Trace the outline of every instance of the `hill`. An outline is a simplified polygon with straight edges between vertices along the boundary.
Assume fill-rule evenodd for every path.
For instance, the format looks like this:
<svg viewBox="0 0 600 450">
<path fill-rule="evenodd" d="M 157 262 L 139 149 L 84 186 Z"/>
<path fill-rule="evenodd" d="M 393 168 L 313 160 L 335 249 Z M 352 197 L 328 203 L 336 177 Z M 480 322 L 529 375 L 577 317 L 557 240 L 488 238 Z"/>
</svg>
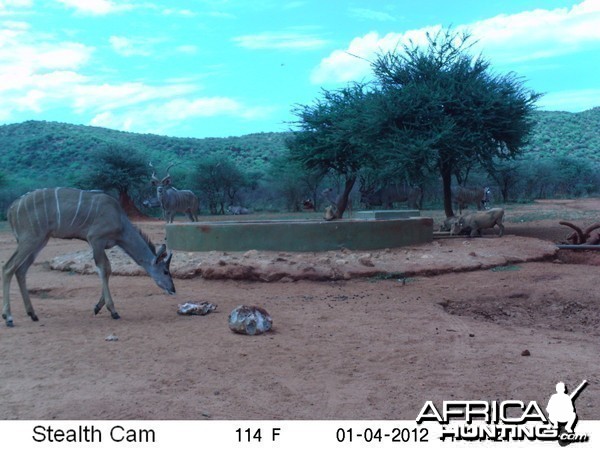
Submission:
<svg viewBox="0 0 600 450">
<path fill-rule="evenodd" d="M 580 113 L 539 111 L 535 112 L 535 124 L 533 132 L 530 138 L 530 144 L 525 150 L 525 155 L 542 157 L 555 156 L 567 156 L 590 160 L 596 163 L 600 163 L 600 106 Z"/>
<path fill-rule="evenodd" d="M 244 170 L 262 171 L 266 163 L 283 151 L 286 133 L 257 133 L 238 137 L 197 139 L 193 138 L 178 138 L 147 134 L 130 133 L 97 127 L 40 121 L 28 121 L 22 123 L 0 126 L 0 166 L 5 174 L 14 179 L 44 180 L 54 178 L 63 179 L 75 173 L 87 164 L 94 156 L 94 151 L 106 145 L 112 145 L 125 150 L 132 148 L 142 153 L 157 166 L 165 166 L 172 162 L 185 164 L 201 156 L 219 153 L 225 153 Z"/>
<path fill-rule="evenodd" d="M 96 127 L 43 121 L 30 121 L 21 123 L 0 126 L 0 184 L 3 188 L 0 197 L 0 210 L 18 195 L 33 188 L 56 185 L 75 185 L 74 181 L 90 166 L 96 151 L 106 146 L 113 146 L 123 150 L 134 149 L 155 165 L 160 176 L 167 165 L 173 162 L 179 165 L 171 171 L 177 177 L 179 171 L 188 174 L 192 173 L 189 168 L 203 157 L 218 154 L 224 155 L 243 172 L 265 174 L 271 162 L 285 151 L 285 140 L 289 133 L 260 133 L 228 138 L 178 138 L 149 134 L 131 133 Z M 521 162 L 509 166 L 505 181 L 497 183 L 505 192 L 505 198 L 525 199 L 558 196 L 588 195 L 598 192 L 600 182 L 598 176 L 600 165 L 600 107 L 578 113 L 539 111 L 534 112 L 535 123 L 529 144 L 524 150 Z M 274 191 L 275 186 L 267 186 L 264 192 L 255 195 L 266 196 Z M 487 174 L 481 172 L 474 182 L 486 182 Z"/>
</svg>

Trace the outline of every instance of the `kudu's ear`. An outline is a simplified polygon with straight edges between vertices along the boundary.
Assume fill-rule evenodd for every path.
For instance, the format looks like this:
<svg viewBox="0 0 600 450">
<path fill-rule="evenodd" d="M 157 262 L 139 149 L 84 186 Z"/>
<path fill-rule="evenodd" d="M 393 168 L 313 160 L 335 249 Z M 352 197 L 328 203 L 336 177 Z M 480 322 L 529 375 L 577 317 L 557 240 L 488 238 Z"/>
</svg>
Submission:
<svg viewBox="0 0 600 450">
<path fill-rule="evenodd" d="M 172 252 L 169 252 L 167 257 L 165 259 L 165 264 L 167 269 L 171 268 L 170 267 L 170 265 L 173 254 Z"/>
</svg>

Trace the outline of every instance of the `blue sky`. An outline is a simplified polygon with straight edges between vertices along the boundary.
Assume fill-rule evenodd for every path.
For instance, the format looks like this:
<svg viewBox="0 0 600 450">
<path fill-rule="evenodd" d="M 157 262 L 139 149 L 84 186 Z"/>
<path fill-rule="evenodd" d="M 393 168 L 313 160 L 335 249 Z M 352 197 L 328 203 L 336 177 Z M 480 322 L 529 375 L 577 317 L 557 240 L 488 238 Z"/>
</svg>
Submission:
<svg viewBox="0 0 600 450">
<path fill-rule="evenodd" d="M 496 73 L 513 71 L 524 78 L 528 88 L 547 94 L 537 103 L 541 109 L 579 112 L 600 105 L 600 0 L 511 0 L 495 1 L 473 0 L 412 1 L 398 0 L 187 0 L 0 0 L 0 124 L 36 119 L 106 127 L 126 131 L 185 137 L 221 137 L 290 129 L 294 104 L 310 104 L 323 89 L 336 89 L 351 81 L 367 81 L 371 75 L 369 64 L 348 54 L 358 55 L 367 60 L 410 39 L 421 43 L 426 32 L 450 26 L 458 31 L 467 30 L 479 41 L 476 50 L 490 60 Z"/>
</svg>

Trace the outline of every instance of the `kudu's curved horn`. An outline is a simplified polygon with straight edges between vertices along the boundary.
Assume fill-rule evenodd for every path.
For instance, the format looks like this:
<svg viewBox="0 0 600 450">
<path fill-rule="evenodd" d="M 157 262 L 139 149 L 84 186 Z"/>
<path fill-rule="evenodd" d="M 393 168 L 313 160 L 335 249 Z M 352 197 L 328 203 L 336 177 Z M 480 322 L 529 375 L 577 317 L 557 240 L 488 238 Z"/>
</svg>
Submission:
<svg viewBox="0 0 600 450">
<path fill-rule="evenodd" d="M 151 161 L 150 160 L 149 165 L 153 171 L 151 177 L 152 181 L 160 182 L 160 181 L 156 176 L 155 169 Z"/>
<path fill-rule="evenodd" d="M 166 176 L 162 179 L 163 184 L 165 181 L 170 179 L 171 177 L 169 172 L 170 168 L 174 166 L 175 164 L 176 163 L 171 163 L 167 168 L 166 172 L 167 172 Z"/>
</svg>

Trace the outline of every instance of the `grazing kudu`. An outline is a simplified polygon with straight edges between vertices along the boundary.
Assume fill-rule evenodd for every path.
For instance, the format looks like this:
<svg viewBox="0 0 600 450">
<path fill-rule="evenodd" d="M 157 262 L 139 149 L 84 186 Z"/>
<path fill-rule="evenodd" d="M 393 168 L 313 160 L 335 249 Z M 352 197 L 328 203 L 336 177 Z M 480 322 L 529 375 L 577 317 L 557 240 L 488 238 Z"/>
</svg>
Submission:
<svg viewBox="0 0 600 450">
<path fill-rule="evenodd" d="M 163 210 L 165 220 L 169 223 L 172 223 L 177 212 L 184 212 L 193 223 L 199 220 L 197 214 L 199 207 L 199 201 L 195 194 L 189 190 L 179 190 L 173 187 L 169 170 L 173 165 L 172 163 L 167 169 L 167 175 L 161 180 L 157 179 L 154 170 L 152 174 L 152 185 L 157 187 L 157 198 Z M 153 167 L 151 163 L 149 167 Z"/>
<path fill-rule="evenodd" d="M 119 246 L 152 277 L 158 286 L 170 294 L 175 294 L 175 289 L 169 269 L 172 253 L 167 254 L 164 244 L 157 250 L 147 237 L 131 223 L 116 199 L 99 191 L 85 191 L 68 188 L 37 189 L 14 201 L 8 211 L 7 218 L 17 240 L 17 249 L 3 267 L 3 305 L 2 316 L 9 327 L 13 326 L 9 296 L 12 276 L 16 275 L 17 280 L 27 313 L 33 321 L 39 320 L 33 309 L 26 285 L 26 273 L 38 254 L 51 237 L 65 239 L 78 239 L 87 241 L 91 247 L 102 285 L 102 292 L 99 300 L 94 309 L 95 315 L 106 305 L 113 319 L 119 319 L 107 284 L 112 270 L 104 249 Z"/>
<path fill-rule="evenodd" d="M 469 189 L 459 186 L 453 186 L 451 189 L 452 195 L 452 199 L 457 205 L 459 209 L 459 214 L 462 214 L 462 210 L 470 204 L 476 205 L 478 210 L 485 209 L 486 205 L 490 200 L 491 191 L 489 187 L 474 189 Z"/>
<path fill-rule="evenodd" d="M 361 203 L 365 204 L 368 207 L 377 206 L 381 206 L 389 209 L 393 208 L 393 204 L 407 202 L 407 207 L 414 209 L 421 209 L 422 196 L 422 190 L 418 187 L 408 187 L 391 184 L 378 189 L 368 189 L 361 187 Z"/>
</svg>

